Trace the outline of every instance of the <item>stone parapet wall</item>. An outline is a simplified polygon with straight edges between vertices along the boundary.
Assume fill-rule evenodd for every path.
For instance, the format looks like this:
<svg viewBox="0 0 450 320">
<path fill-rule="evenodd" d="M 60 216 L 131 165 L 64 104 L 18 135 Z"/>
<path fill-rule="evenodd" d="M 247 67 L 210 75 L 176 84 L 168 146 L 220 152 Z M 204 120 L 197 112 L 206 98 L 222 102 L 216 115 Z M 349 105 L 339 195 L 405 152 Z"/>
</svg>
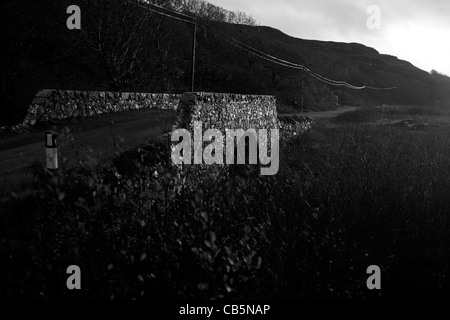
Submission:
<svg viewBox="0 0 450 320">
<path fill-rule="evenodd" d="M 281 140 L 287 141 L 308 131 L 311 129 L 313 121 L 311 117 L 298 115 L 291 116 L 279 116 L 279 126 L 281 134 Z"/>
<path fill-rule="evenodd" d="M 312 119 L 308 117 L 298 116 L 282 116 L 278 118 L 276 106 L 276 100 L 274 96 L 240 95 L 221 93 L 209 93 L 198 92 L 183 94 L 180 99 L 180 103 L 177 109 L 177 119 L 173 129 L 185 129 L 191 133 L 190 139 L 195 139 L 195 133 L 198 129 L 194 126 L 194 122 L 202 122 L 202 133 L 209 129 L 218 129 L 224 138 L 227 129 L 232 130 L 240 129 L 245 130 L 253 129 L 257 132 L 262 129 L 267 130 L 268 140 L 267 151 L 256 150 L 258 154 L 269 151 L 272 157 L 279 158 L 278 154 L 272 154 L 272 134 L 271 129 L 279 129 L 281 144 L 288 143 L 291 139 L 308 131 L 311 127 Z M 229 174 L 259 175 L 262 169 L 259 158 L 256 160 L 258 164 L 240 166 L 236 164 L 237 147 L 235 143 L 235 158 L 234 163 L 229 163 L 226 156 L 228 145 L 222 149 L 223 155 L 218 157 L 222 163 L 213 165 L 200 162 L 204 160 L 197 158 L 192 151 L 193 144 L 185 144 L 185 135 L 182 142 L 172 142 L 172 159 L 177 162 L 176 166 L 180 167 L 180 175 L 185 167 L 190 176 L 194 175 L 199 178 L 193 181 L 202 181 L 207 178 L 218 177 L 224 169 L 229 170 Z M 184 167 L 181 163 L 185 161 L 181 155 L 179 147 L 179 146 L 191 148 L 189 163 L 196 165 L 188 165 Z M 210 142 L 202 141 L 202 153 Z M 278 167 L 278 160 L 272 163 L 274 167 Z M 222 140 L 222 143 L 228 143 L 228 140 Z M 251 146 L 246 143 L 246 148 Z M 195 188 L 195 183 L 190 187 Z"/>
<path fill-rule="evenodd" d="M 310 129 L 312 121 L 310 117 L 294 116 L 287 117 L 283 116 L 278 118 L 277 114 L 275 97 L 263 95 L 244 95 L 224 93 L 208 93 L 202 92 L 178 94 L 135 93 L 121 92 L 86 91 L 57 90 L 48 89 L 39 91 L 29 108 L 23 123 L 10 128 L 2 127 L 0 131 L 7 131 L 20 132 L 39 122 L 57 121 L 67 119 L 88 117 L 115 112 L 122 112 L 130 110 L 149 109 L 177 110 L 178 118 L 175 128 L 185 128 L 192 131 L 194 121 L 202 121 L 204 130 L 213 128 L 223 131 L 227 129 L 265 129 L 269 131 L 276 128 L 281 129 L 281 139 L 293 137 Z"/>
<path fill-rule="evenodd" d="M 193 128 L 194 121 L 203 121 L 203 130 L 210 129 L 217 129 L 225 132 L 225 129 L 273 129 L 278 128 L 278 124 L 275 97 L 271 96 L 251 95 L 243 95 L 220 93 L 186 93 L 181 96 L 179 106 L 177 110 L 178 116 L 177 128 L 185 128 L 191 131 Z"/>
<path fill-rule="evenodd" d="M 173 94 L 140 93 L 118 92 L 86 91 L 54 90 L 47 89 L 39 91 L 29 108 L 23 123 L 23 125 L 33 125 L 38 122 L 56 121 L 66 119 L 82 117 L 89 117 L 102 114 L 132 110 L 157 108 L 162 109 L 175 110 L 178 106 L 180 95 Z"/>
</svg>

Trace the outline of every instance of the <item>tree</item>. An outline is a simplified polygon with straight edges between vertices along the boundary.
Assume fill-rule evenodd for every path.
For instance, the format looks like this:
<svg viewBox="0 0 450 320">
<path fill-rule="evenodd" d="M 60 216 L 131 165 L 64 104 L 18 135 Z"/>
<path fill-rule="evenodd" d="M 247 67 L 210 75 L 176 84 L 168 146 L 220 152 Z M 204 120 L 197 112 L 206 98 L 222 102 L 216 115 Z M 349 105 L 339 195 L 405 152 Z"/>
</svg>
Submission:
<svg viewBox="0 0 450 320">
<path fill-rule="evenodd" d="M 123 90 L 129 88 L 134 90 L 145 89 L 151 91 L 168 89 L 167 79 L 180 76 L 181 72 L 176 67 L 175 61 L 177 58 L 169 53 L 172 42 L 167 24 L 174 21 L 167 22 L 164 16 L 156 14 L 151 11 L 125 0 L 80 0 L 80 5 L 83 9 L 83 27 L 76 37 L 78 45 L 97 56 L 113 90 Z"/>
</svg>

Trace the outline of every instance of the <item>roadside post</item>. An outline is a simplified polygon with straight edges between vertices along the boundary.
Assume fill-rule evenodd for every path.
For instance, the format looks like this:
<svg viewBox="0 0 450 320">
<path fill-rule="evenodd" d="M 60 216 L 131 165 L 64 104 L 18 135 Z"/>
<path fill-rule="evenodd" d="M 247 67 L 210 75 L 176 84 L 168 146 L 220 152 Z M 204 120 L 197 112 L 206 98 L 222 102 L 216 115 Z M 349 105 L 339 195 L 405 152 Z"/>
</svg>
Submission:
<svg viewBox="0 0 450 320">
<path fill-rule="evenodd" d="M 45 135 L 46 153 L 46 168 L 50 170 L 54 170 L 58 169 L 58 152 L 56 140 L 57 138 L 57 134 L 53 131 L 47 131 Z"/>
</svg>

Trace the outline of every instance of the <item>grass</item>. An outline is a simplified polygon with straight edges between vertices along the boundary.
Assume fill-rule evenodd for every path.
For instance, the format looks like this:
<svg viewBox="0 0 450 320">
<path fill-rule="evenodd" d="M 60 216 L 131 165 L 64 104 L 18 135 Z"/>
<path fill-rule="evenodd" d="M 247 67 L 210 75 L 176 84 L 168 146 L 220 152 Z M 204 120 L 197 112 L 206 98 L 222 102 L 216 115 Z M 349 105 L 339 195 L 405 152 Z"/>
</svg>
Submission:
<svg viewBox="0 0 450 320">
<path fill-rule="evenodd" d="M 367 123 L 372 122 L 377 119 L 381 117 L 381 115 L 376 109 L 372 108 L 367 108 L 363 109 L 360 109 L 353 111 L 343 113 L 339 115 L 334 119 L 331 121 L 334 123 L 340 123 L 344 124 L 349 123 Z"/>
<path fill-rule="evenodd" d="M 75 297 L 89 299 L 334 299 L 442 298 L 450 296 L 450 197 L 450 133 L 446 128 L 438 127 L 425 130 L 413 130 L 379 124 L 379 120 L 399 115 L 384 114 L 373 108 L 337 117 L 333 123 L 321 125 L 282 148 L 280 170 L 275 177 L 256 177 L 247 175 L 245 170 L 217 169 L 208 174 L 192 167 L 180 172 L 167 164 L 168 151 L 164 144 L 154 143 L 141 152 L 121 156 L 109 164 L 95 165 L 87 158 L 79 168 L 60 172 L 55 176 L 35 167 L 37 196 L 26 200 L 14 199 L 2 204 L 0 226 L 0 257 L 4 262 L 0 267 L 1 297 L 30 297 L 36 299 L 70 299 Z M 75 263 L 82 268 L 84 289 L 82 295 L 76 296 L 65 288 L 65 267 Z M 366 289 L 367 267 L 374 264 L 382 268 L 382 292 L 372 292 Z"/>
</svg>

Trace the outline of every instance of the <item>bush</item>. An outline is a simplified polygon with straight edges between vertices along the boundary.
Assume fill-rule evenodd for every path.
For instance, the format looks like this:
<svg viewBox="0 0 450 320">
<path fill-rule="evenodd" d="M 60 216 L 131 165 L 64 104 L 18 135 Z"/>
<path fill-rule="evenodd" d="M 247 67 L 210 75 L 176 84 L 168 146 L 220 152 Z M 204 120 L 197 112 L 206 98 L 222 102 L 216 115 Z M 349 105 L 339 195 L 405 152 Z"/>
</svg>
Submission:
<svg viewBox="0 0 450 320">
<path fill-rule="evenodd" d="M 70 299 L 74 295 L 65 288 L 67 266 L 75 264 L 81 267 L 83 278 L 82 298 L 89 299 L 261 299 L 376 298 L 377 294 L 365 289 L 366 268 L 375 263 L 383 269 L 384 297 L 438 296 L 446 293 L 450 285 L 445 275 L 450 271 L 450 226 L 449 211 L 450 174 L 448 133 L 402 132 L 393 128 L 377 129 L 359 124 L 329 128 L 329 148 L 324 152 L 310 148 L 313 137 L 302 134 L 281 150 L 281 166 L 278 175 L 269 177 L 234 174 L 226 167 L 199 168 L 192 166 L 181 169 L 165 162 L 163 155 L 167 150 L 165 145 L 156 143 L 141 149 L 151 151 L 152 157 L 141 151 L 122 154 L 111 164 L 100 164 L 88 158 L 77 169 L 50 173 L 36 167 L 35 193 L 25 201 L 14 199 L 2 204 L 0 229 L 2 241 L 0 246 L 2 297 L 30 297 L 36 299 Z"/>
</svg>

